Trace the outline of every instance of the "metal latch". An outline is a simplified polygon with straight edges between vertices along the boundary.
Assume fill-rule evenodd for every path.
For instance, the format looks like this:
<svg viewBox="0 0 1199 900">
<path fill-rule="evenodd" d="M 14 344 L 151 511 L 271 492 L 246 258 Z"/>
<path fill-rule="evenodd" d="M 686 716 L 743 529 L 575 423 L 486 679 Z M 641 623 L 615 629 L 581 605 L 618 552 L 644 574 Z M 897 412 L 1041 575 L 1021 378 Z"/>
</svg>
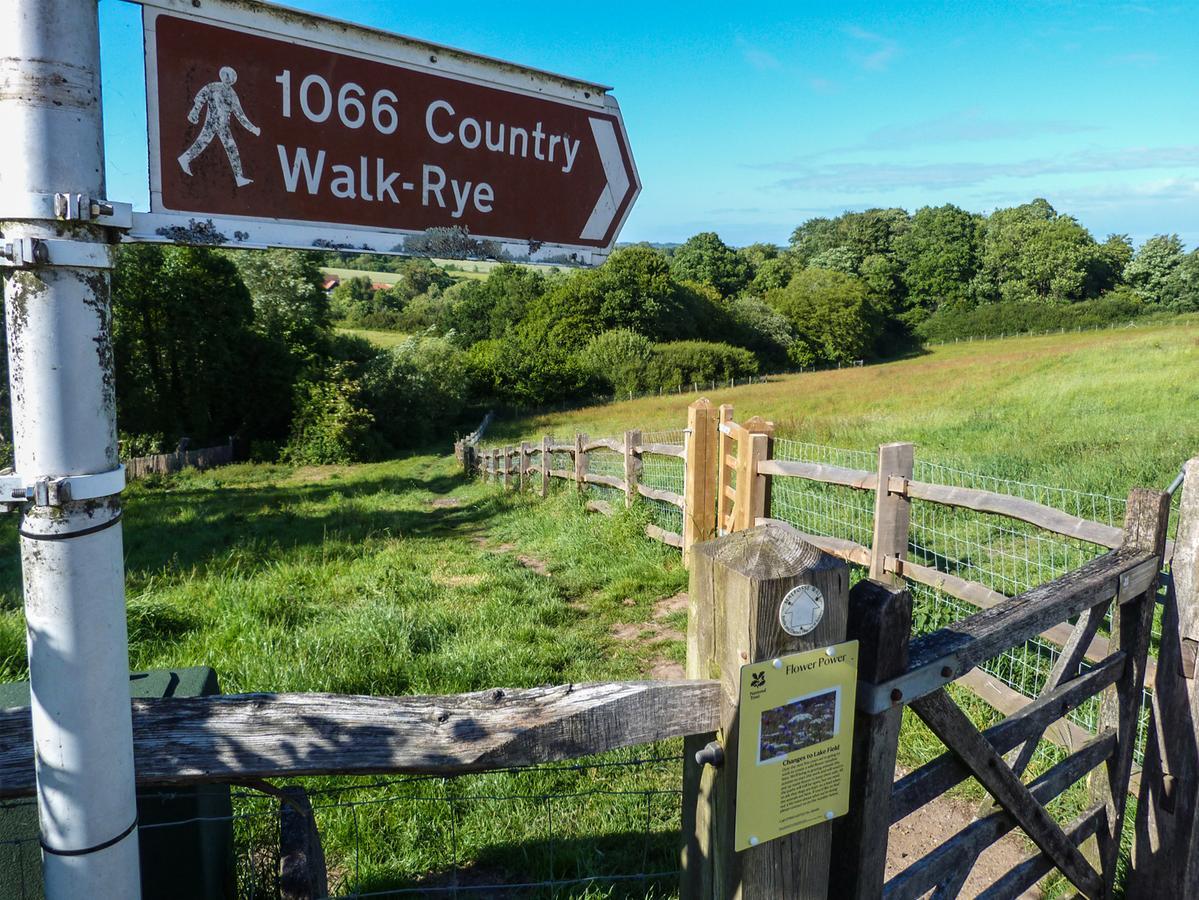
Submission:
<svg viewBox="0 0 1199 900">
<path fill-rule="evenodd" d="M 121 493 L 126 485 L 125 467 L 120 465 L 115 469 L 102 473 L 65 476 L 56 478 L 43 477 L 30 481 L 16 473 L 0 475 L 0 503 L 11 510 L 28 501 L 39 507 L 56 507 L 68 502 L 103 498 Z"/>
</svg>

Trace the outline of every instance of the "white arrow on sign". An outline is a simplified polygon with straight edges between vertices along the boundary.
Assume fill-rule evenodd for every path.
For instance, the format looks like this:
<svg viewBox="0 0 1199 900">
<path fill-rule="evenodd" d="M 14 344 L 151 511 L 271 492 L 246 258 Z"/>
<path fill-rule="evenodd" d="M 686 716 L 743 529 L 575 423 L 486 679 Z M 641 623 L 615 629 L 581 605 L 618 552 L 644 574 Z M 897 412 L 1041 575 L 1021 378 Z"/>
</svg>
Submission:
<svg viewBox="0 0 1199 900">
<path fill-rule="evenodd" d="M 612 122 L 604 119 L 589 118 L 607 182 L 600 194 L 596 204 L 580 236 L 580 240 L 602 240 L 607 231 L 630 187 L 630 182 L 626 171 L 620 146 Z"/>
</svg>

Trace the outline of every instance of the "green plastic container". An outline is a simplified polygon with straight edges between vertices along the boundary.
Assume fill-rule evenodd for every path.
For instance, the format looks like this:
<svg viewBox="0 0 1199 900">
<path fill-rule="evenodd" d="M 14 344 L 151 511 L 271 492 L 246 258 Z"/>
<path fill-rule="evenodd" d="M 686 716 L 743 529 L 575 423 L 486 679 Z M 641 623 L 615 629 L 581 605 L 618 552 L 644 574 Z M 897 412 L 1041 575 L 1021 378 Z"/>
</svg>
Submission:
<svg viewBox="0 0 1199 900">
<path fill-rule="evenodd" d="M 143 900 L 233 900 L 236 892 L 231 816 L 232 808 L 228 785 L 199 785 L 190 787 L 141 790 L 138 795 L 140 864 Z M 36 800 L 30 799 L 0 802 L 0 900 L 29 900 L 43 896 Z M 206 666 L 134 673 L 130 675 L 130 696 L 136 698 L 195 697 L 219 694 L 216 672 Z M 28 682 L 0 684 L 0 709 L 31 705 Z"/>
</svg>

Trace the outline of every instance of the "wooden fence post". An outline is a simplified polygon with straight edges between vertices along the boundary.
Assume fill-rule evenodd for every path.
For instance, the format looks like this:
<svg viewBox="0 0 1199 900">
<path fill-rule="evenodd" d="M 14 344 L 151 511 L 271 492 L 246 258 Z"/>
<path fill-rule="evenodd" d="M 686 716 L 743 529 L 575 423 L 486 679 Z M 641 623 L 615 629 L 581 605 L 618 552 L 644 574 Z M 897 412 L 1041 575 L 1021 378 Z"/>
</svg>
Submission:
<svg viewBox="0 0 1199 900">
<path fill-rule="evenodd" d="M 733 454 L 734 440 L 724 427 L 718 431 L 717 462 L 717 481 L 716 496 L 717 508 L 716 525 L 718 535 L 724 535 L 732 530 L 732 502 L 734 498 L 732 477 L 735 471 L 735 458 Z M 734 420 L 734 407 L 730 404 L 724 404 L 719 407 L 718 418 L 718 426 L 726 426 Z"/>
<path fill-rule="evenodd" d="M 552 451 L 551 453 L 552 437 L 549 435 L 544 435 L 542 440 L 541 493 L 542 498 L 548 497 L 549 489 L 549 485 L 551 477 L 550 473 L 552 465 Z"/>
<path fill-rule="evenodd" d="M 281 789 L 280 810 L 280 831 L 279 892 L 283 900 L 316 900 L 329 896 L 326 865 L 321 840 L 309 799 L 303 787 L 288 786 Z"/>
<path fill-rule="evenodd" d="M 837 863 L 831 868 L 829 897 L 847 900 L 870 900 L 881 896 L 884 882 L 892 794 L 902 709 L 897 707 L 876 715 L 855 712 L 853 763 L 850 778 L 850 813 L 834 823 L 832 853 Z M 876 684 L 906 672 L 913 611 L 909 592 L 867 579 L 858 583 L 850 592 L 847 638 L 859 640 L 859 681 Z"/>
<path fill-rule="evenodd" d="M 521 493 L 525 492 L 530 483 L 528 472 L 530 459 L 531 446 L 530 442 L 522 441 L 519 450 L 519 489 Z"/>
<path fill-rule="evenodd" d="M 734 507 L 734 531 L 743 531 L 754 527 L 757 518 L 768 516 L 770 501 L 770 478 L 758 474 L 758 464 L 772 455 L 774 424 L 756 416 L 744 423 L 741 438 L 738 442 L 737 466 L 736 503 Z"/>
<path fill-rule="evenodd" d="M 682 548 L 684 564 L 689 566 L 692 546 L 710 539 L 715 535 L 715 496 L 717 417 L 708 399 L 699 399 L 688 406 L 688 421 L 685 442 L 684 496 Z"/>
<path fill-rule="evenodd" d="M 637 488 L 639 483 L 642 466 L 642 455 L 638 449 L 641 442 L 641 430 L 632 430 L 624 432 L 624 457 L 623 476 L 625 483 L 625 497 L 626 507 L 631 507 L 639 496 Z"/>
<path fill-rule="evenodd" d="M 1124 823 L 1128 787 L 1143 697 L 1147 658 L 1155 609 L 1158 580 L 1155 576 L 1146 592 L 1131 598 L 1118 598 L 1111 605 L 1110 646 L 1128 654 L 1123 673 L 1114 685 L 1103 691 L 1096 728 L 1098 733 L 1110 728 L 1116 731 L 1116 751 L 1106 766 L 1091 773 L 1088 784 L 1091 802 L 1106 805 L 1106 823 L 1099 828 L 1089 854 L 1103 880 L 1106 897 L 1112 892 Z M 1122 548 L 1156 553 L 1160 561 L 1164 554 L 1171 497 L 1164 492 L 1137 488 L 1130 492 L 1127 504 Z"/>
<path fill-rule="evenodd" d="M 869 577 L 884 584 L 897 588 L 904 584 L 900 566 L 888 567 L 888 559 L 899 561 L 906 557 L 909 535 L 911 502 L 907 495 L 906 483 L 912 479 L 914 464 L 914 445 L 910 443 L 893 443 L 880 446 L 878 461 L 878 485 L 876 489 L 874 524 Z"/>
<path fill-rule="evenodd" d="M 585 495 L 587 491 L 587 484 L 585 478 L 588 471 L 588 456 L 584 448 L 588 441 L 588 435 L 576 434 L 574 459 L 576 484 L 578 492 Z"/>
<path fill-rule="evenodd" d="M 721 731 L 725 762 L 719 769 L 708 766 L 696 774 L 693 760 L 684 775 L 684 821 L 690 828 L 684 853 L 683 896 L 761 900 L 800 898 L 827 900 L 832 823 L 823 823 L 737 853 L 734 846 L 740 669 L 746 663 L 836 643 L 845 638 L 848 613 L 848 565 L 799 539 L 790 527 L 768 524 L 694 546 L 690 582 L 690 616 L 688 630 L 688 675 L 718 678 L 722 683 Z M 799 637 L 789 635 L 779 627 L 779 608 L 786 593 L 797 584 L 814 584 L 825 597 L 825 615 L 812 633 Z"/>
<path fill-rule="evenodd" d="M 1199 753 L 1199 685 L 1196 681 L 1196 652 L 1199 647 L 1199 457 L 1186 463 L 1174 555 L 1171 565 L 1172 585 L 1163 611 L 1160 642 L 1149 729 L 1142 768 L 1132 864 L 1126 891 L 1128 897 L 1170 900 L 1199 897 Z"/>
<path fill-rule="evenodd" d="M 514 452 L 514 448 L 510 445 L 503 447 L 501 452 L 503 461 L 503 486 L 510 489 L 512 485 L 512 459 Z"/>
</svg>

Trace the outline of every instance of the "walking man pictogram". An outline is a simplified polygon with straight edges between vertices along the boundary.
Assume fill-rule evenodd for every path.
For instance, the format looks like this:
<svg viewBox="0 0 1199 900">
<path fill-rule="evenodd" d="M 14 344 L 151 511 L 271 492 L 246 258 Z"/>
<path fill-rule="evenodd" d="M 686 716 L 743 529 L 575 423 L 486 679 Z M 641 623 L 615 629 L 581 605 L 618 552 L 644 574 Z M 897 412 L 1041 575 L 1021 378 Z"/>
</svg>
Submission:
<svg viewBox="0 0 1199 900">
<path fill-rule="evenodd" d="M 187 117 L 192 124 L 198 123 L 201 110 L 207 107 L 204 125 L 192 145 L 177 160 L 186 175 L 192 175 L 191 164 L 208 146 L 217 136 L 223 145 L 238 187 L 252 183 L 252 179 L 245 177 L 239 151 L 231 133 L 231 117 L 235 117 L 244 128 L 256 136 L 261 135 L 261 129 L 248 120 L 233 86 L 237 79 L 237 73 L 233 68 L 227 66 L 220 68 L 218 81 L 207 84 L 198 91 Z"/>
</svg>

